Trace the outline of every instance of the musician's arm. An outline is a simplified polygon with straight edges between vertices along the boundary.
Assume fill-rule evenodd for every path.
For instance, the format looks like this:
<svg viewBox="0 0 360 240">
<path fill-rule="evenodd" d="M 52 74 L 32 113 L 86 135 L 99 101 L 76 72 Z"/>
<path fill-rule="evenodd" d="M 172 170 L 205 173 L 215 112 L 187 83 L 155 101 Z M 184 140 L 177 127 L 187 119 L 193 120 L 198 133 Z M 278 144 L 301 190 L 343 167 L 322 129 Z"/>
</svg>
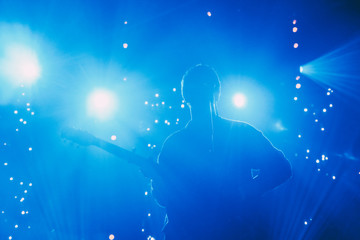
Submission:
<svg viewBox="0 0 360 240">
<path fill-rule="evenodd" d="M 258 152 L 257 156 L 254 160 L 254 171 L 258 171 L 258 175 L 255 174 L 251 182 L 247 187 L 247 191 L 251 196 L 257 195 L 261 195 L 279 186 L 291 178 L 292 174 L 292 170 L 291 166 L 289 162 L 284 155 L 283 152 L 274 147 L 268 139 L 260 132 L 257 133 L 258 140 L 254 142 L 257 144 Z"/>
</svg>

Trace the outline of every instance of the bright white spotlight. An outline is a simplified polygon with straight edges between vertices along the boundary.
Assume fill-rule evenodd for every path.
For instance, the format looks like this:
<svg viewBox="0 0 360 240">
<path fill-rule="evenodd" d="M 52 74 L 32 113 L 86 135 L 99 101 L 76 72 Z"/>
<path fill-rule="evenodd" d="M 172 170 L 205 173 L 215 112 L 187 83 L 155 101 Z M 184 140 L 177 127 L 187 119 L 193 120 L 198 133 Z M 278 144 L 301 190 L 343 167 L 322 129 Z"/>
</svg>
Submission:
<svg viewBox="0 0 360 240">
<path fill-rule="evenodd" d="M 234 95 L 233 100 L 234 105 L 239 108 L 242 108 L 246 106 L 247 100 L 245 95 L 241 93 L 238 93 Z"/>
<path fill-rule="evenodd" d="M 117 99 L 114 93 L 110 91 L 103 89 L 98 89 L 93 92 L 88 96 L 87 103 L 87 111 L 89 116 L 94 117 L 100 120 L 107 120 L 111 118 L 115 112 L 116 111 L 117 103 Z"/>
<path fill-rule="evenodd" d="M 300 66 L 300 70 L 299 68 L 300 73 L 303 73 L 303 66 Z"/>
<path fill-rule="evenodd" d="M 23 84 L 30 85 L 34 83 L 40 78 L 41 74 L 41 68 L 38 59 L 37 54 L 31 49 L 25 46 L 19 45 L 11 45 L 6 47 L 4 57 L 0 61 L 0 66 L 1 64 L 0 70 L 1 74 L 10 81 L 16 84 Z"/>
</svg>

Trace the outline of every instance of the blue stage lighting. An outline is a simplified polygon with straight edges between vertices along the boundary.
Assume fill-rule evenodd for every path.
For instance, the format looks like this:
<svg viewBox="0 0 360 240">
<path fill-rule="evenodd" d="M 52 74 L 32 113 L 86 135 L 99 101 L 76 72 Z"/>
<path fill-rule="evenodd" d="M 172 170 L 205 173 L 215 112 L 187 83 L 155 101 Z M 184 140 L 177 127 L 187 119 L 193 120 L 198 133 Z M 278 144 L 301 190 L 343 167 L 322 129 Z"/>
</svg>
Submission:
<svg viewBox="0 0 360 240">
<path fill-rule="evenodd" d="M 87 112 L 89 116 L 94 117 L 100 120 L 107 120 L 114 116 L 117 106 L 117 99 L 114 93 L 110 91 L 103 89 L 99 89 L 94 91 L 88 96 L 87 103 Z"/>
<path fill-rule="evenodd" d="M 23 84 L 30 85 L 36 82 L 41 76 L 41 67 L 39 63 L 38 57 L 35 51 L 25 46 L 21 45 L 10 45 L 6 47 L 4 57 L 0 61 L 0 70 L 1 74 L 8 80 L 17 85 Z"/>
<path fill-rule="evenodd" d="M 246 96 L 245 95 L 241 93 L 238 93 L 234 95 L 233 100 L 234 105 L 239 108 L 244 108 L 246 106 L 247 100 Z"/>
<path fill-rule="evenodd" d="M 310 79 L 327 89 L 328 89 L 327 96 L 331 95 L 333 89 L 343 93 L 348 96 L 359 100 L 359 83 L 360 69 L 358 66 L 358 60 L 360 56 L 360 39 L 358 36 L 356 39 L 343 46 L 307 63 L 302 66 L 302 74 L 306 75 Z"/>
</svg>

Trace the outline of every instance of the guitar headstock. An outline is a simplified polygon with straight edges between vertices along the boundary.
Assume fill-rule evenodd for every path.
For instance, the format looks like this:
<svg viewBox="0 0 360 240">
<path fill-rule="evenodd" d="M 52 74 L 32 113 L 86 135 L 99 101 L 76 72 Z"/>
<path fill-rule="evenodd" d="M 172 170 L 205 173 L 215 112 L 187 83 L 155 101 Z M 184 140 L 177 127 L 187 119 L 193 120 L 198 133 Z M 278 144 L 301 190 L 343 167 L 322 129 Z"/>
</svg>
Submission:
<svg viewBox="0 0 360 240">
<path fill-rule="evenodd" d="M 85 131 L 73 128 L 64 128 L 63 130 L 62 128 L 61 135 L 62 137 L 68 140 L 70 140 L 80 145 L 86 146 L 95 145 L 97 145 L 96 144 L 98 140 L 96 137 L 89 133 Z"/>
</svg>

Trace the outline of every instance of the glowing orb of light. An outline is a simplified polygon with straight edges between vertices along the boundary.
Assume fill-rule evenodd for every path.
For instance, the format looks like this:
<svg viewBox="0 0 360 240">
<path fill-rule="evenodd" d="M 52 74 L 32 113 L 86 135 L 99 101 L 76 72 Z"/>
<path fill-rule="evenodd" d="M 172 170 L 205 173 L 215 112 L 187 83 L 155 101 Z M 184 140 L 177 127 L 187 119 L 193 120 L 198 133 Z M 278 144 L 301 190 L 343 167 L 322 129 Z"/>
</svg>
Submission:
<svg viewBox="0 0 360 240">
<path fill-rule="evenodd" d="M 301 88 L 301 84 L 299 82 L 297 85 L 296 83 L 296 88 L 299 89 Z"/>
<path fill-rule="evenodd" d="M 112 233 L 110 236 L 109 234 L 109 239 L 112 240 L 114 240 L 115 237 Z"/>
<path fill-rule="evenodd" d="M 294 48 L 298 48 L 299 46 L 299 44 L 298 43 L 294 43 Z"/>
<path fill-rule="evenodd" d="M 114 141 L 118 138 L 117 137 L 116 135 L 112 135 L 111 138 L 112 141 Z"/>
<path fill-rule="evenodd" d="M 126 48 L 124 49 L 128 48 L 128 44 L 127 43 L 123 43 L 123 48 Z"/>
<path fill-rule="evenodd" d="M 247 100 L 245 95 L 241 93 L 238 93 L 234 95 L 233 100 L 234 105 L 239 108 L 242 108 L 246 106 Z"/>
<path fill-rule="evenodd" d="M 210 11 L 208 11 L 207 14 L 210 18 L 211 16 L 212 15 Z"/>
<path fill-rule="evenodd" d="M 297 32 L 298 28 L 297 27 L 293 27 L 293 31 L 294 33 Z"/>
<path fill-rule="evenodd" d="M 112 117 L 116 110 L 117 106 L 117 99 L 114 93 L 110 91 L 103 89 L 98 89 L 93 92 L 88 96 L 87 103 L 87 112 L 89 116 L 94 117 L 100 120 L 106 120 Z"/>
<path fill-rule="evenodd" d="M 0 59 L 0 74 L 2 75 L 10 81 L 17 85 L 20 84 L 25 84 L 30 85 L 36 82 L 41 76 L 41 66 L 40 66 L 37 54 L 31 49 L 27 47 L 20 45 L 13 45 L 6 47 L 5 51 L 4 58 Z"/>
<path fill-rule="evenodd" d="M 304 69 L 303 66 L 299 66 L 301 67 L 299 69 L 300 73 L 302 73 Z"/>
</svg>

